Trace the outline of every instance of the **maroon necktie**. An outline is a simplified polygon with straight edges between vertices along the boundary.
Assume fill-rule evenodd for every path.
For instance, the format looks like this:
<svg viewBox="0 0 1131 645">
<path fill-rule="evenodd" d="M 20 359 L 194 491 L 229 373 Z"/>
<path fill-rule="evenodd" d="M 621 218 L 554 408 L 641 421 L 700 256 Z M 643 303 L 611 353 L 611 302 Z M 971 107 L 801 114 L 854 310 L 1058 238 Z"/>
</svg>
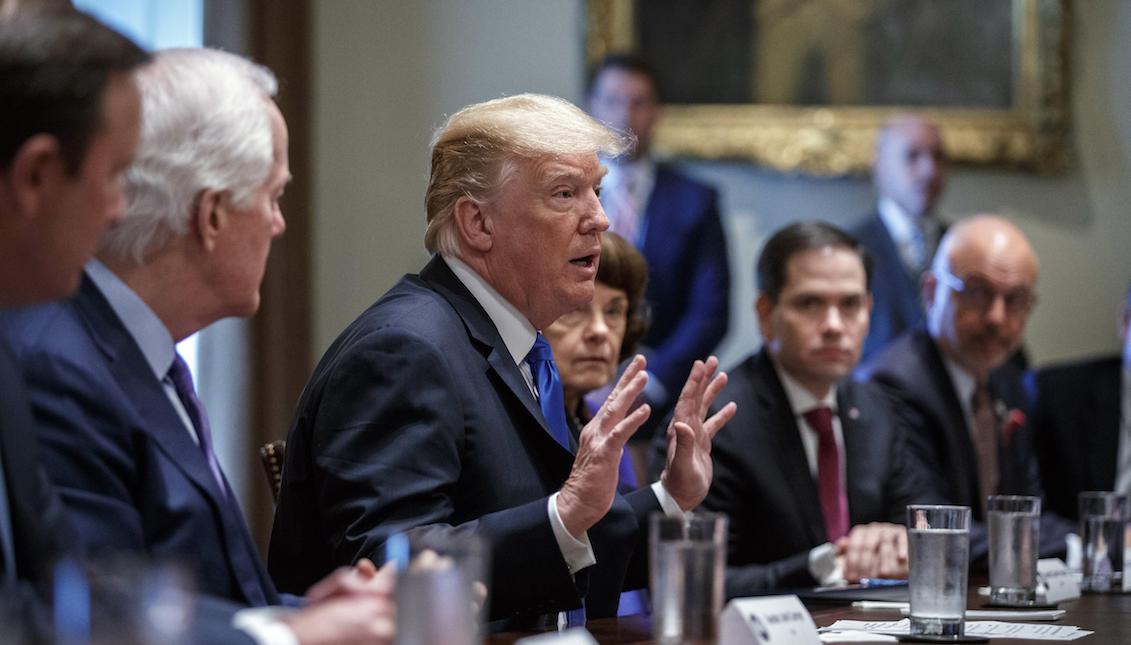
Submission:
<svg viewBox="0 0 1131 645">
<path fill-rule="evenodd" d="M 978 462 L 978 471 L 980 502 L 978 506 L 984 510 L 987 498 L 997 493 L 999 479 L 997 421 L 993 408 L 992 398 L 985 382 L 981 382 L 976 385 L 972 398 L 972 413 L 974 424 L 975 449 Z"/>
<path fill-rule="evenodd" d="M 848 503 L 846 495 L 841 484 L 840 471 L 840 460 L 832 425 L 832 411 L 827 407 L 822 406 L 808 411 L 803 415 L 808 424 L 816 431 L 818 438 L 818 484 L 820 502 L 828 539 L 831 543 L 847 534 L 849 529 Z"/>
</svg>

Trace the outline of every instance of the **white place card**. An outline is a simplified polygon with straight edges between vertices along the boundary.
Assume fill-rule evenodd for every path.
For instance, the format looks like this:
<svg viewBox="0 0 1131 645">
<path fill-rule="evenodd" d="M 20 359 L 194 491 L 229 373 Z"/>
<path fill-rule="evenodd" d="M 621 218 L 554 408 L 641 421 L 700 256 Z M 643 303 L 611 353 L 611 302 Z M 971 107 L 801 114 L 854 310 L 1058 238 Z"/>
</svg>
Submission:
<svg viewBox="0 0 1131 645">
<path fill-rule="evenodd" d="M 1055 558 L 1046 558 L 1038 561 L 1037 566 L 1039 580 L 1044 589 L 1043 600 L 1049 605 L 1079 598 L 1081 594 L 1078 576 L 1067 568 L 1064 562 Z"/>
<path fill-rule="evenodd" d="M 821 641 L 814 623 L 809 613 L 796 595 L 734 599 L 726 605 L 720 620 L 720 645 L 761 645 L 785 643 L 800 645 L 820 645 Z"/>
</svg>

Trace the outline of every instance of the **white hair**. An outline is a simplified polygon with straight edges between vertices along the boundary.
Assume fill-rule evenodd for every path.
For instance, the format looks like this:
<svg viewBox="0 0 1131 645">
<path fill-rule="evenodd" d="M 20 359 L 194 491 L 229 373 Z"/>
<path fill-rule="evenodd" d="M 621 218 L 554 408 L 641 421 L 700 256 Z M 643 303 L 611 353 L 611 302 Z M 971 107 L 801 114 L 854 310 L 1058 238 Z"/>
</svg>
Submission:
<svg viewBox="0 0 1131 645">
<path fill-rule="evenodd" d="M 110 229 L 103 240 L 101 251 L 120 261 L 140 263 L 188 229 L 200 193 L 206 189 L 228 191 L 236 208 L 245 208 L 267 177 L 273 160 L 273 140 L 267 103 L 277 92 L 277 80 L 271 71 L 240 56 L 214 49 L 166 49 L 155 54 L 154 62 L 138 71 L 137 80 L 142 106 L 142 127 L 137 159 L 124 175 L 124 189 L 127 201 L 125 220 Z"/>
</svg>

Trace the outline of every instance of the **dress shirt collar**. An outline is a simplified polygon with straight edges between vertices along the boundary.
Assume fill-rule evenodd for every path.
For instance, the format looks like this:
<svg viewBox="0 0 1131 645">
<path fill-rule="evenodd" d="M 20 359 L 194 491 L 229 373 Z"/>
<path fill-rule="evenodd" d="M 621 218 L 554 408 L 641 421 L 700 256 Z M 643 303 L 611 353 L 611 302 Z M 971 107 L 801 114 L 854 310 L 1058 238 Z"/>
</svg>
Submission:
<svg viewBox="0 0 1131 645">
<path fill-rule="evenodd" d="M 521 365 L 535 342 L 537 331 L 531 323 L 508 301 L 470 267 L 457 258 L 442 253 L 442 258 L 462 284 L 467 288 L 482 307 L 498 331 L 515 364 Z"/>
<path fill-rule="evenodd" d="M 166 326 L 140 297 L 115 274 L 97 259 L 92 259 L 85 267 L 86 273 L 106 299 L 131 336 L 135 341 L 157 379 L 164 380 L 173 364 L 176 352 L 175 344 Z"/>
<path fill-rule="evenodd" d="M 835 415 L 837 411 L 836 398 L 837 388 L 834 384 L 822 399 L 818 399 L 787 372 L 776 359 L 771 359 L 784 389 L 794 415 L 798 417 L 815 408 L 822 407 L 828 407 Z"/>
<path fill-rule="evenodd" d="M 933 247 L 934 241 L 938 239 L 941 225 L 937 217 L 929 212 L 916 221 L 915 217 L 908 213 L 893 200 L 887 197 L 881 197 L 878 201 L 877 209 L 884 224 L 892 237 L 897 243 L 905 243 L 911 240 L 914 227 L 921 226 L 928 247 Z"/>
<path fill-rule="evenodd" d="M 633 187 L 633 193 L 638 197 L 647 197 L 651 192 L 655 181 L 656 163 L 649 154 L 637 159 L 628 159 L 623 157 L 613 158 L 602 157 L 601 160 L 608 170 L 606 178 L 607 185 L 617 185 L 626 183 L 631 180 Z"/>
<path fill-rule="evenodd" d="M 976 378 L 965 369 L 943 353 L 942 359 L 960 403 L 964 416 L 969 422 L 973 417 L 972 400 L 977 384 Z M 972 422 L 969 428 L 973 428 Z"/>
</svg>

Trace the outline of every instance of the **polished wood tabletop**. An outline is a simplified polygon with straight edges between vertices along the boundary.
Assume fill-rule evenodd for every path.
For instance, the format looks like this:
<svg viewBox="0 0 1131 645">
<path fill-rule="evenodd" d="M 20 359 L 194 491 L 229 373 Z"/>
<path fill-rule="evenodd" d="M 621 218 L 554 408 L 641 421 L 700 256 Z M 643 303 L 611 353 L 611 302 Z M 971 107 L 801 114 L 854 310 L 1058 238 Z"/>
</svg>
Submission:
<svg viewBox="0 0 1131 645">
<path fill-rule="evenodd" d="M 1068 612 L 1057 624 L 1072 625 L 1095 633 L 1077 641 L 1083 645 L 1131 645 L 1131 594 L 1090 595 L 1059 605 Z M 613 619 L 592 620 L 585 626 L 599 643 L 644 645 L 652 643 L 649 616 L 638 615 Z M 817 626 L 827 626 L 838 620 L 896 620 L 900 618 L 899 612 L 890 610 L 863 610 L 845 606 L 808 606 Z M 491 645 L 512 643 L 522 637 L 532 635 L 528 633 L 493 634 L 486 641 Z M 1046 644 L 1050 641 L 1007 639 L 994 639 L 990 642 L 1005 645 Z M 984 601 L 972 592 L 968 604 L 969 608 L 979 608 Z"/>
</svg>

